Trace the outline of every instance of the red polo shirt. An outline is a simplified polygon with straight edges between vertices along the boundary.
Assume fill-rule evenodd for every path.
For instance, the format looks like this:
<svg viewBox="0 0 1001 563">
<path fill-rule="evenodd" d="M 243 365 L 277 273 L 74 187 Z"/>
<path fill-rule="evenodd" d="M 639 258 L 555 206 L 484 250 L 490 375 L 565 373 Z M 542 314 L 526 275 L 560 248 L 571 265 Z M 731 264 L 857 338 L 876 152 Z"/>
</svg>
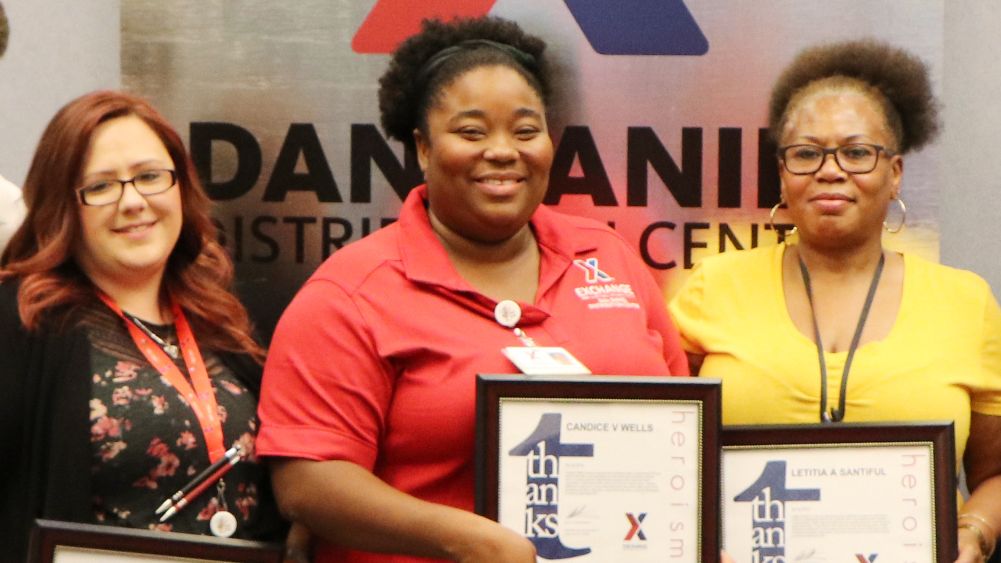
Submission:
<svg viewBox="0 0 1001 563">
<path fill-rule="evenodd" d="M 517 368 L 500 352 L 503 347 L 522 345 L 511 330 L 494 320 L 495 300 L 482 295 L 459 276 L 431 228 L 424 205 L 426 187 L 412 190 L 397 222 L 336 252 L 311 276 L 284 313 L 276 329 L 267 360 L 259 411 L 262 425 L 257 441 L 257 454 L 322 460 L 349 460 L 369 470 L 395 488 L 419 498 L 472 511 L 474 507 L 475 378 L 477 373 L 518 373 Z M 618 234 L 596 221 L 563 215 L 540 206 L 531 221 L 541 252 L 540 280 L 535 304 L 523 303 L 519 325 L 538 346 L 562 346 L 596 374 L 689 375 L 687 360 L 666 310 L 665 299 L 644 264 Z M 373 554 L 337 551 L 336 561 L 409 561 L 415 559 Z M 335 550 L 325 545 L 317 561 L 335 561 Z"/>
</svg>

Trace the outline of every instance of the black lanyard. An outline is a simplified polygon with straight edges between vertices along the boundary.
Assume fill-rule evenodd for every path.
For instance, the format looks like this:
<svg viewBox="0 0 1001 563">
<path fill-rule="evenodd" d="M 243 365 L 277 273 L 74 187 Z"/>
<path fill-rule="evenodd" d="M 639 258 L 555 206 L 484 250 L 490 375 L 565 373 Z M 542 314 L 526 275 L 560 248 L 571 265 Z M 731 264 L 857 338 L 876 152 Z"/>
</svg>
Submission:
<svg viewBox="0 0 1001 563">
<path fill-rule="evenodd" d="M 838 409 L 832 409 L 829 415 L 827 411 L 827 376 L 823 345 L 816 317 L 812 295 L 809 273 L 800 255 L 798 258 L 800 268 L 810 305 L 819 360 L 821 376 L 821 390 L 820 413 L 821 422 L 841 422 L 845 415 L 846 390 L 849 372 L 854 354 L 858 346 L 875 294 L 885 262 L 885 253 L 882 253 L 871 282 L 867 297 L 859 319 L 853 340 L 850 346 L 842 376 Z"/>
</svg>

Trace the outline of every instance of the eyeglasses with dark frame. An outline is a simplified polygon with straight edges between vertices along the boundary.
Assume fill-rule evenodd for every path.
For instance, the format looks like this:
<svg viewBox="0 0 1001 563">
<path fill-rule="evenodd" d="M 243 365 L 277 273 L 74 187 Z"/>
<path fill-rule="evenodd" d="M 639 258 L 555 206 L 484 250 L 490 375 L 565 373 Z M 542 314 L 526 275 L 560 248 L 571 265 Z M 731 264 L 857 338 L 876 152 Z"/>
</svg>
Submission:
<svg viewBox="0 0 1001 563">
<path fill-rule="evenodd" d="M 880 152 L 884 152 L 889 158 L 897 154 L 885 146 L 867 143 L 851 143 L 833 148 L 825 148 L 811 144 L 796 144 L 779 147 L 778 155 L 785 165 L 787 171 L 795 175 L 811 175 L 821 169 L 828 155 L 834 155 L 836 164 L 846 173 L 861 174 L 872 172 L 878 164 Z"/>
<path fill-rule="evenodd" d="M 169 169 L 152 169 L 140 173 L 128 180 L 111 179 L 94 182 L 76 190 L 80 203 L 90 206 L 101 206 L 119 202 L 124 193 L 125 184 L 132 184 L 138 193 L 144 196 L 155 195 L 166 191 L 177 184 L 176 171 Z"/>
</svg>

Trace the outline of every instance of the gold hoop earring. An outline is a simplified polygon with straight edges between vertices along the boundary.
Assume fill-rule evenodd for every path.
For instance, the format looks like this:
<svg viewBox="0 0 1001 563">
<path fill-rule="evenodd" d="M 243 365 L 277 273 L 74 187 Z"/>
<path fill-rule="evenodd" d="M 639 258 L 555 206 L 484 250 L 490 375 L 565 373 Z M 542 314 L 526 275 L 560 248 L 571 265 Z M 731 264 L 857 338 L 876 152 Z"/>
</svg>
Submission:
<svg viewBox="0 0 1001 563">
<path fill-rule="evenodd" d="M 890 201 L 897 201 L 901 208 L 902 213 L 902 217 L 900 225 L 895 229 L 890 228 L 884 220 L 883 224 L 884 228 L 888 233 L 893 234 L 900 232 L 904 226 L 906 222 L 906 207 L 903 201 L 898 197 Z"/>
<path fill-rule="evenodd" d="M 780 237 L 780 242 L 784 241 L 785 237 L 793 235 L 796 233 L 798 228 L 794 226 L 792 230 L 788 231 L 788 233 L 783 232 L 776 228 L 775 221 L 775 216 L 776 212 L 785 202 L 781 201 L 771 208 L 770 217 L 770 225 L 772 230 L 777 233 Z"/>
</svg>

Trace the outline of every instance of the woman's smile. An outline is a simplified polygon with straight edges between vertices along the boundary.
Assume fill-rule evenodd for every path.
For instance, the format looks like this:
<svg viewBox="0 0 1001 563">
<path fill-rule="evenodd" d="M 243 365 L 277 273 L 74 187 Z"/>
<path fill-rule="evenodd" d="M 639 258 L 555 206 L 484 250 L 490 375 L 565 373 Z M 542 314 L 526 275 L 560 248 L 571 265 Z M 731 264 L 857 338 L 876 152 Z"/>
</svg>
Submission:
<svg viewBox="0 0 1001 563">
<path fill-rule="evenodd" d="M 127 238 L 134 239 L 141 239 L 149 235 L 152 229 L 155 225 L 157 221 L 148 221 L 144 222 L 134 223 L 124 226 L 111 229 L 117 234 L 125 235 Z"/>
<path fill-rule="evenodd" d="M 513 196 L 525 186 L 525 177 L 519 174 L 504 174 L 502 175 L 494 175 L 482 177 L 476 179 L 479 189 L 489 196 L 501 198 Z"/>
</svg>

